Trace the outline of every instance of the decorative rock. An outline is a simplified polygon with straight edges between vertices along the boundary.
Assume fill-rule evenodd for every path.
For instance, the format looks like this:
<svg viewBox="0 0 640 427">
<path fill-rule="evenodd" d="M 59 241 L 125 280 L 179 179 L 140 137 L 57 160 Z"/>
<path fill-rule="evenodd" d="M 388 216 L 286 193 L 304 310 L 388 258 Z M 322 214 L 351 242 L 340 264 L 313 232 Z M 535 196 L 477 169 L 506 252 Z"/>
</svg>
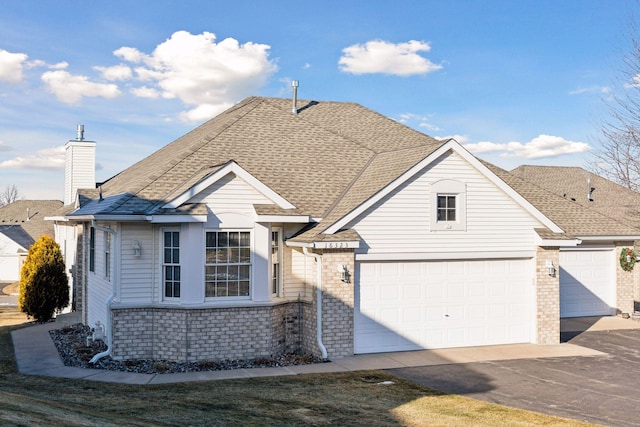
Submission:
<svg viewBox="0 0 640 427">
<path fill-rule="evenodd" d="M 302 365 L 322 362 L 322 360 L 310 355 L 287 354 L 272 358 L 263 358 L 251 360 L 238 360 L 179 362 L 164 360 L 157 360 L 141 359 L 117 361 L 108 356 L 104 357 L 94 364 L 88 363 L 93 356 L 108 349 L 104 341 L 98 341 L 87 338 L 92 336 L 93 331 L 87 325 L 77 324 L 58 329 L 50 330 L 50 334 L 55 344 L 61 358 L 66 366 L 152 374 L 226 370 L 237 369 Z"/>
</svg>

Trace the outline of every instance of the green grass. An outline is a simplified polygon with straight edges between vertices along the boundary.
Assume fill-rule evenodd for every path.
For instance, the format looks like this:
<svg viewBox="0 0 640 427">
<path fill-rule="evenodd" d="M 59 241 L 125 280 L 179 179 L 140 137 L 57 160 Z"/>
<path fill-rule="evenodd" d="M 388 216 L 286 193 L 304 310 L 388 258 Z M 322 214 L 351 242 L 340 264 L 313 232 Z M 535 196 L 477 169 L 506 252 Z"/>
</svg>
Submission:
<svg viewBox="0 0 640 427">
<path fill-rule="evenodd" d="M 588 424 L 505 407 L 426 389 L 381 371 L 354 372 L 341 374 L 323 374 L 187 383 L 151 386 L 137 386 L 21 375 L 17 373 L 9 331 L 22 326 L 5 324 L 0 327 L 0 426 L 17 426 L 183 426 L 218 425 L 233 426 L 262 425 L 334 425 L 344 426 L 365 425 L 369 427 L 394 425 L 421 426 L 427 425 L 454 426 L 464 425 L 487 426 L 503 425 L 516 426 L 579 426 Z M 378 385 L 383 381 L 393 381 L 394 385 Z M 0 326 L 2 318 L 10 314 L 0 311 Z"/>
</svg>

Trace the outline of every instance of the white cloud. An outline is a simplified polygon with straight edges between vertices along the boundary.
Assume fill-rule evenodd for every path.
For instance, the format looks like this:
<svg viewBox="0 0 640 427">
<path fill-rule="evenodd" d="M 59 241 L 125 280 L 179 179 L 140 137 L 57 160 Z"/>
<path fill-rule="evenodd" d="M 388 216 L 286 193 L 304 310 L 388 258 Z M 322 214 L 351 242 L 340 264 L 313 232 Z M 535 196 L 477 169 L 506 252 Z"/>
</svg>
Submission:
<svg viewBox="0 0 640 427">
<path fill-rule="evenodd" d="M 444 140 L 453 139 L 457 142 L 461 144 L 465 144 L 469 141 L 469 137 L 468 137 L 464 135 L 454 134 L 455 135 L 450 135 L 442 137 L 433 137 L 440 140 Z M 468 148 L 466 144 L 465 147 L 467 147 Z"/>
<path fill-rule="evenodd" d="M 191 110 L 181 113 L 180 117 L 187 121 L 198 121 L 211 117 L 210 112 L 220 112 L 244 97 L 256 92 L 277 69 L 277 65 L 268 59 L 269 46 L 250 42 L 241 45 L 234 38 L 228 38 L 216 43 L 216 36 L 206 31 L 196 36 L 185 31 L 177 31 L 167 40 L 157 46 L 151 54 L 145 54 L 132 47 L 122 47 L 113 53 L 128 62 L 142 65 L 135 68 L 136 77 L 148 83 L 145 87 L 132 90 L 135 95 L 145 97 L 156 96 L 154 89 L 167 99 L 177 98 L 186 104 L 196 106 Z"/>
<path fill-rule="evenodd" d="M 131 78 L 133 74 L 131 68 L 125 65 L 120 64 L 115 66 L 108 67 L 97 66 L 93 68 L 101 73 L 102 77 L 110 81 L 126 80 Z"/>
<path fill-rule="evenodd" d="M 63 145 L 59 147 L 51 148 L 40 150 L 34 154 L 26 156 L 20 156 L 6 161 L 0 162 L 0 168 L 17 169 L 60 169 L 64 168 L 65 156 L 65 149 Z"/>
<path fill-rule="evenodd" d="M 589 87 L 581 87 L 572 91 L 569 92 L 570 95 L 576 95 L 592 93 L 602 94 L 605 95 L 610 93 L 611 92 L 611 88 L 607 86 L 591 86 Z"/>
<path fill-rule="evenodd" d="M 162 95 L 159 91 L 154 88 L 146 87 L 147 86 L 144 86 L 140 87 L 131 89 L 131 93 L 138 97 L 144 98 L 155 99 L 159 98 Z"/>
<path fill-rule="evenodd" d="M 561 137 L 542 134 L 526 143 L 515 142 L 503 143 L 481 142 L 464 145 L 464 147 L 473 153 L 478 154 L 496 152 L 502 152 L 501 157 L 519 157 L 527 159 L 534 159 L 554 157 L 567 154 L 583 153 L 592 149 L 588 143 L 569 141 Z"/>
<path fill-rule="evenodd" d="M 23 78 L 23 68 L 28 57 L 26 54 L 20 53 L 12 53 L 2 49 L 0 49 L 0 80 L 12 84 L 17 84 L 21 82 Z"/>
<path fill-rule="evenodd" d="M 131 47 L 122 47 L 112 52 L 116 57 L 120 57 L 128 62 L 137 63 L 141 63 L 146 56 L 139 51 L 135 48 Z"/>
<path fill-rule="evenodd" d="M 400 115 L 398 121 L 404 124 L 410 125 L 415 123 L 418 127 L 423 128 L 430 132 L 440 131 L 441 129 L 437 126 L 431 123 L 430 122 L 431 115 L 427 115 L 423 116 L 417 114 L 411 113 L 404 113 Z"/>
<path fill-rule="evenodd" d="M 60 101 L 71 104 L 78 102 L 84 97 L 102 97 L 107 99 L 111 99 L 120 95 L 120 91 L 115 84 L 98 83 L 89 81 L 88 77 L 80 75 L 73 75 L 66 71 L 59 70 L 55 71 L 49 71 L 44 73 L 41 78 L 48 90 L 54 94 Z"/>
<path fill-rule="evenodd" d="M 194 122 L 203 121 L 211 118 L 221 113 L 227 109 L 233 106 L 232 102 L 227 104 L 219 103 L 221 104 L 200 104 L 195 108 L 191 110 L 183 112 L 179 116 L 181 120 L 188 122 Z"/>
<path fill-rule="evenodd" d="M 373 40 L 363 44 L 352 45 L 343 49 L 343 54 L 339 61 L 339 67 L 341 71 L 354 74 L 380 73 L 404 76 L 429 73 L 443 68 L 420 55 L 419 52 L 429 52 L 431 48 L 430 43 L 412 40 L 408 42 L 395 44 L 380 40 Z"/>
</svg>

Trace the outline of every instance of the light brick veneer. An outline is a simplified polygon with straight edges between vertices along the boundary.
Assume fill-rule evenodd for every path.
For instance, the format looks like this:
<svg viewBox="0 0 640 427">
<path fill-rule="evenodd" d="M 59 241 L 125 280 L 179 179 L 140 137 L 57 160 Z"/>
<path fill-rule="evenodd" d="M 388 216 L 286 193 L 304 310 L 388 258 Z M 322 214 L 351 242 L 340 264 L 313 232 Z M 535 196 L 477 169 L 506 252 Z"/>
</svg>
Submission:
<svg viewBox="0 0 640 427">
<path fill-rule="evenodd" d="M 347 284 L 341 280 L 338 269 L 338 265 L 346 265 L 351 276 L 354 271 L 354 253 L 352 249 L 341 250 L 333 249 L 329 250 L 324 249 L 322 263 L 323 287 L 323 342 L 327 350 L 328 356 L 333 358 L 353 355 L 354 349 L 354 281 L 352 276 Z"/>
<path fill-rule="evenodd" d="M 287 344 L 287 321 L 297 322 L 298 302 L 292 303 L 261 307 L 184 309 L 184 308 L 151 307 L 147 308 L 114 308 L 112 312 L 113 338 L 112 357 L 116 359 L 162 359 L 180 361 L 217 360 L 232 359 L 246 359 L 276 356 L 293 350 L 300 337 L 293 337 Z M 300 329 L 294 324 L 289 331 Z M 288 307 L 295 304 L 296 308 Z"/>
<path fill-rule="evenodd" d="M 638 276 L 638 272 L 640 269 L 640 263 L 636 263 L 636 265 L 632 271 L 624 271 L 620 265 L 619 259 L 622 248 L 634 248 L 633 242 L 615 242 L 615 252 L 616 296 L 616 314 L 631 314 L 634 310 L 634 291 Z"/>
<path fill-rule="evenodd" d="M 559 282 L 559 252 L 558 248 L 546 247 L 538 247 L 536 257 L 536 293 L 537 315 L 536 313 L 537 331 L 536 342 L 539 344 L 556 344 L 560 342 L 560 305 Z M 549 276 L 547 262 L 551 260 L 556 268 L 555 277 Z"/>
</svg>

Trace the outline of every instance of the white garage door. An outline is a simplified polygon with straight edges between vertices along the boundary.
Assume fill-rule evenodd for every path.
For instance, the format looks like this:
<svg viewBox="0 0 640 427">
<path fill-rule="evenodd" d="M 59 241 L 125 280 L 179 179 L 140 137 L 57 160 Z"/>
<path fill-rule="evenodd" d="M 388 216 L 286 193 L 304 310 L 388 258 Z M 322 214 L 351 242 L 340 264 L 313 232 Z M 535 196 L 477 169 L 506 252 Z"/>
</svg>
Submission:
<svg viewBox="0 0 640 427">
<path fill-rule="evenodd" d="M 474 260 L 470 261 L 389 262 L 357 262 L 356 267 L 355 319 L 354 347 L 355 353 L 367 353 L 453 347 L 531 342 L 533 323 L 533 268 L 531 260 Z"/>
<path fill-rule="evenodd" d="M 560 250 L 560 317 L 568 317 L 610 315 L 614 314 L 613 308 L 615 304 L 615 257 L 613 249 L 608 248 L 599 250 L 595 249 L 585 250 Z"/>
</svg>

